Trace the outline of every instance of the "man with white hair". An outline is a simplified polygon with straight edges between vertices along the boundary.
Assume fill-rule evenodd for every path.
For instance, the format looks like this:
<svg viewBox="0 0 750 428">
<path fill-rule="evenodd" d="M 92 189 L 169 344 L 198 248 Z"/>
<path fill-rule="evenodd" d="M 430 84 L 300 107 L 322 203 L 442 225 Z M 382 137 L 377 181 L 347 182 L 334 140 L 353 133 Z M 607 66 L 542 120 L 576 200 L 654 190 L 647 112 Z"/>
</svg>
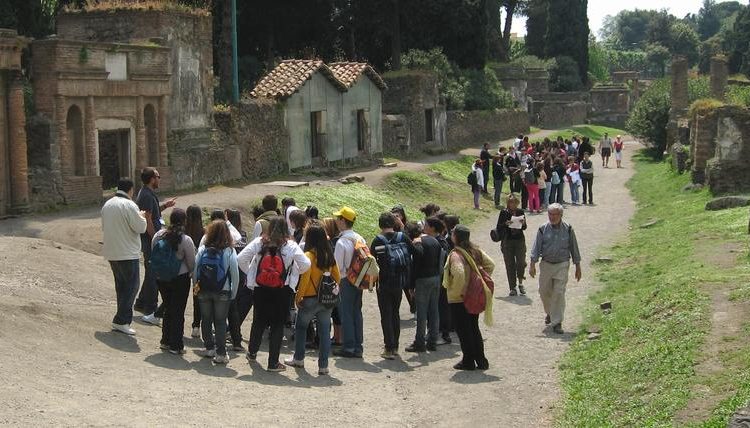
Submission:
<svg viewBox="0 0 750 428">
<path fill-rule="evenodd" d="M 536 275 L 536 264 L 541 258 L 539 284 L 539 291 L 546 315 L 545 324 L 552 324 L 553 331 L 558 334 L 563 334 L 562 324 L 565 307 L 565 294 L 571 258 L 575 268 L 575 277 L 578 282 L 581 278 L 581 259 L 575 233 L 570 225 L 562 221 L 563 213 L 563 206 L 558 203 L 553 203 L 548 208 L 548 222 L 539 227 L 532 249 L 529 273 L 533 279 Z"/>
</svg>

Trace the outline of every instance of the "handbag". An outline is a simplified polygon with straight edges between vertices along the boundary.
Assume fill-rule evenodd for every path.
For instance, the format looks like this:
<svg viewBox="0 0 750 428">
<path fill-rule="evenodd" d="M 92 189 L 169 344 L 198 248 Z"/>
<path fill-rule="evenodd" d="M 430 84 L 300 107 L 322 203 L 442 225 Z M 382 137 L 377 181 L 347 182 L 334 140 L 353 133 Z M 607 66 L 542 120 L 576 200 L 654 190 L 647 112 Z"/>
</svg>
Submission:
<svg viewBox="0 0 750 428">
<path fill-rule="evenodd" d="M 456 249 L 470 266 L 471 270 L 469 281 L 464 293 L 463 299 L 465 308 L 468 313 L 473 315 L 477 315 L 484 312 L 484 321 L 486 325 L 491 326 L 493 322 L 492 315 L 492 308 L 494 288 L 494 282 L 491 277 L 481 266 L 477 266 L 473 258 L 464 250 L 457 247 Z"/>
</svg>

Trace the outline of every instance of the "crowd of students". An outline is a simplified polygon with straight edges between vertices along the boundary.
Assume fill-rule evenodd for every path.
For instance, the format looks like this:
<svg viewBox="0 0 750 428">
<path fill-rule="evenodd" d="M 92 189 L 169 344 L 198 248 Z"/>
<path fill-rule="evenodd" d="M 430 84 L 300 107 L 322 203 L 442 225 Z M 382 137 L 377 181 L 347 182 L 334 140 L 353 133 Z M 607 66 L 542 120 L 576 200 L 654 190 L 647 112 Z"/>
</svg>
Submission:
<svg viewBox="0 0 750 428">
<path fill-rule="evenodd" d="M 346 206 L 323 219 L 312 205 L 303 210 L 289 197 L 279 202 L 275 195 L 266 195 L 254 210 L 255 224 L 251 235 L 243 229 L 241 214 L 235 210 L 214 210 L 205 225 L 200 206 L 171 210 L 168 226 L 161 218 L 161 210 L 175 206 L 174 198 L 161 205 L 155 193 L 161 176 L 153 167 L 142 170 L 143 187 L 133 203 L 133 181 L 125 179 L 119 181 L 117 195 L 103 206 L 104 255 L 112 266 L 117 296 L 117 313 L 112 322 L 112 329 L 132 336 L 133 304 L 138 287 L 140 252 L 147 268 L 136 310 L 143 312 L 143 322 L 162 326 L 161 349 L 176 355 L 185 354 L 184 333 L 186 301 L 193 294 L 192 337 L 203 339 L 202 355 L 221 365 L 229 362 L 227 340 L 233 351 L 243 352 L 251 363 L 256 361 L 265 331 L 269 329 L 267 371 L 282 372 L 287 366 L 303 367 L 307 348 L 318 348 L 318 374 L 327 375 L 330 350 L 341 358 L 363 358 L 363 291 L 376 290 L 383 338 L 382 359 L 399 358 L 401 325 L 399 310 L 405 295 L 411 312 L 416 314 L 416 334 L 405 350 L 418 353 L 437 350 L 438 345 L 452 343 L 451 331 L 457 334 L 464 357 L 454 367 L 459 370 L 488 369 L 478 318 L 482 311 L 491 313 L 491 296 L 479 309 L 464 302 L 469 284 L 481 270 L 491 275 L 495 265 L 488 255 L 471 242 L 469 229 L 434 203 L 423 206 L 424 220 L 410 222 L 402 205 L 381 214 L 378 220 L 380 232 L 369 245 L 356 231 L 357 211 Z M 293 325 L 294 354 L 280 362 L 285 328 Z M 253 313 L 247 350 L 242 345 L 241 328 L 251 309 Z M 157 306 L 157 295 L 161 295 L 162 303 Z"/>
<path fill-rule="evenodd" d="M 485 144 L 478 159 L 473 164 L 468 180 L 472 190 L 475 209 L 480 209 L 481 193 L 489 194 L 490 171 L 494 190 L 494 206 L 500 208 L 504 182 L 509 181 L 509 192 L 521 195 L 521 209 L 538 214 L 552 203 L 565 204 L 565 186 L 569 189 L 570 202 L 574 205 L 594 203 L 593 194 L 594 170 L 593 162 L 591 158 L 596 152 L 589 138 L 574 136 L 569 140 L 558 136 L 554 142 L 548 138 L 531 144 L 527 136 L 519 135 L 511 147 L 499 147 L 495 154 L 490 153 L 489 145 Z M 617 168 L 622 168 L 622 153 L 624 146 L 622 138 L 619 134 L 614 141 L 605 133 L 599 144 L 598 151 L 601 157 L 603 168 L 609 168 L 609 160 L 614 150 Z"/>
</svg>

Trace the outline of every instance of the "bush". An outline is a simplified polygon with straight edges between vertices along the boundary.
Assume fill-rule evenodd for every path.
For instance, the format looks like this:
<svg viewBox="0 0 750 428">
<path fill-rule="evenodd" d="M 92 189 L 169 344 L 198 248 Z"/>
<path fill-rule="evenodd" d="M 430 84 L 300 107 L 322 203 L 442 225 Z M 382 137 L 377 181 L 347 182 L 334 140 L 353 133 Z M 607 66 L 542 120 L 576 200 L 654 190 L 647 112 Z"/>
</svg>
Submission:
<svg viewBox="0 0 750 428">
<path fill-rule="evenodd" d="M 689 111 L 689 115 L 691 118 L 698 114 L 704 114 L 724 105 L 725 105 L 722 101 L 712 98 L 702 98 L 693 102 L 690 106 Z"/>
<path fill-rule="evenodd" d="M 626 123 L 626 129 L 630 134 L 643 140 L 654 147 L 656 153 L 660 156 L 667 147 L 666 131 L 669 119 L 669 112 L 671 105 L 670 93 L 671 89 L 671 81 L 668 77 L 656 81 L 643 93 L 634 107 Z M 691 103 L 696 100 L 709 97 L 710 91 L 709 83 L 707 77 L 691 78 L 688 82 L 688 101 Z"/>
<path fill-rule="evenodd" d="M 447 57 L 443 52 L 441 48 L 434 48 L 428 51 L 413 49 L 402 55 L 401 63 L 404 68 L 415 70 L 427 70 L 435 73 L 438 81 L 438 88 L 440 95 L 446 102 L 448 109 L 459 110 L 464 108 L 465 89 L 466 83 L 462 80 L 459 72 L 456 66 L 449 61 Z"/>
<path fill-rule="evenodd" d="M 725 94 L 728 103 L 748 107 L 750 107 L 750 86 L 729 85 Z"/>
<path fill-rule="evenodd" d="M 545 60 L 533 55 L 523 55 L 512 60 L 511 63 L 513 65 L 521 66 L 525 68 L 540 68 L 549 69 L 554 63 L 554 59 L 549 59 Z"/>
<path fill-rule="evenodd" d="M 572 58 L 567 56 L 560 56 L 555 59 L 555 63 L 550 69 L 550 91 L 565 92 L 578 91 L 583 89 L 583 85 L 579 71 L 578 63 Z"/>
<path fill-rule="evenodd" d="M 502 87 L 494 72 L 488 66 L 481 70 L 463 70 L 462 75 L 467 83 L 466 87 L 465 110 L 490 110 L 513 107 L 513 100 L 511 94 Z"/>
</svg>

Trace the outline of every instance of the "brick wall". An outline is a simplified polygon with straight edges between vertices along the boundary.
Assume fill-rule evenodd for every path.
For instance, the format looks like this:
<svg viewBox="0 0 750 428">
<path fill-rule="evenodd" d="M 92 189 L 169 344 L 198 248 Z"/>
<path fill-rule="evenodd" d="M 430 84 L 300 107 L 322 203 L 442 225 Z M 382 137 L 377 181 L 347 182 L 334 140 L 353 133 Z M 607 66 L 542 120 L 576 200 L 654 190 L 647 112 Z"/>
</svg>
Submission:
<svg viewBox="0 0 750 428">
<path fill-rule="evenodd" d="M 229 139 L 224 137 L 221 133 L 203 129 L 185 129 L 171 132 L 168 141 L 169 148 L 170 186 L 176 190 L 188 189 L 198 186 L 202 186 L 232 181 L 241 178 L 241 159 L 238 147 Z"/>
<path fill-rule="evenodd" d="M 402 154 L 409 153 L 410 144 L 409 125 L 406 115 L 383 115 L 382 125 L 383 139 L 383 149 L 385 154 Z"/>
<path fill-rule="evenodd" d="M 97 176 L 75 176 L 63 178 L 62 186 L 64 195 L 64 203 L 68 205 L 80 205 L 96 203 L 101 203 L 103 194 L 101 177 Z"/>
<path fill-rule="evenodd" d="M 692 159 L 691 172 L 692 183 L 705 183 L 705 172 L 708 160 L 714 156 L 715 150 L 715 141 L 717 129 L 717 115 L 715 111 L 712 111 L 695 115 L 690 122 L 690 151 Z"/>
<path fill-rule="evenodd" d="M 507 139 L 519 134 L 526 134 L 529 130 L 529 116 L 525 110 L 497 110 L 495 111 L 452 111 L 448 112 L 447 134 L 448 148 L 452 151 L 468 147 L 474 147 L 485 142 L 495 145 L 502 140 Z"/>
<path fill-rule="evenodd" d="M 247 179 L 253 179 L 264 178 L 288 172 L 289 168 L 288 162 L 290 137 L 285 125 L 284 111 L 281 105 L 270 101 L 253 99 L 251 100 L 243 100 L 238 107 L 232 109 L 232 117 L 231 132 L 229 137 L 238 148 L 241 161 L 241 176 Z"/>
</svg>

